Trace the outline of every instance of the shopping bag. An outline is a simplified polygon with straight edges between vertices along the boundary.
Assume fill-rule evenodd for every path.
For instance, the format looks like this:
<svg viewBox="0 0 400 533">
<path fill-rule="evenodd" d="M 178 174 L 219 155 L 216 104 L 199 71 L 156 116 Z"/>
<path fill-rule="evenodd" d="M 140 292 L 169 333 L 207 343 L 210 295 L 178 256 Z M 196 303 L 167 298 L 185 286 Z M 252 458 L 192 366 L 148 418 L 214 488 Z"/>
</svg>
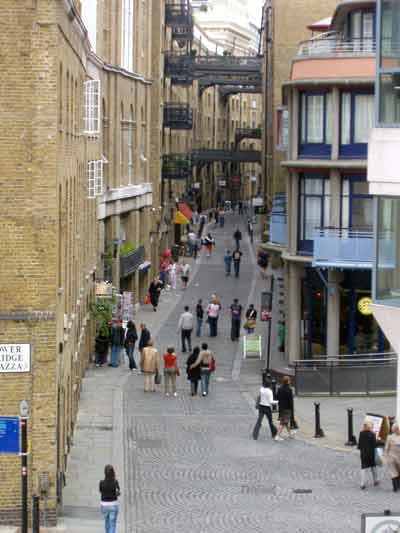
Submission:
<svg viewBox="0 0 400 533">
<path fill-rule="evenodd" d="M 162 381 L 162 379 L 161 374 L 157 371 L 155 375 L 155 383 L 156 385 L 160 385 Z"/>
<path fill-rule="evenodd" d="M 210 372 L 214 372 L 216 369 L 216 361 L 214 357 L 213 358 L 212 356 L 211 361 L 209 366 Z"/>
<path fill-rule="evenodd" d="M 375 462 L 376 466 L 383 466 L 383 449 L 379 447 L 380 448 L 375 448 Z"/>
<path fill-rule="evenodd" d="M 150 294 L 147 294 L 145 302 L 146 305 L 147 303 L 147 305 L 151 303 L 151 301 Z"/>
</svg>

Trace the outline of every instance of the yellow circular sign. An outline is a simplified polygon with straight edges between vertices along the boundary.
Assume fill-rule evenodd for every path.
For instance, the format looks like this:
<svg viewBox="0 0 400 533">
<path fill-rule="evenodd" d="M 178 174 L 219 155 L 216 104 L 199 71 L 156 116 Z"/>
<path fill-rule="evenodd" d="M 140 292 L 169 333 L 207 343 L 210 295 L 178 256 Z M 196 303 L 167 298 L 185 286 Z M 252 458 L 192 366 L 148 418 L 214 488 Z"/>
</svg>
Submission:
<svg viewBox="0 0 400 533">
<path fill-rule="evenodd" d="M 372 309 L 371 311 L 370 304 L 372 303 L 372 299 L 369 297 L 362 297 L 358 302 L 357 307 L 359 312 L 364 315 L 371 315 L 372 313 Z"/>
</svg>

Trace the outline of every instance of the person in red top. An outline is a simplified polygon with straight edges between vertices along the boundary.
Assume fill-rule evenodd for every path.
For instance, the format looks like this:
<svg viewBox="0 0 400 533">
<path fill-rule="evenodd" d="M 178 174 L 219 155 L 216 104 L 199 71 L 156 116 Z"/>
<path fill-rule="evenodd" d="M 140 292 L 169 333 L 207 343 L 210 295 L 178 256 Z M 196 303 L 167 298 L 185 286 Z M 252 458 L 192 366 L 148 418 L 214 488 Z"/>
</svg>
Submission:
<svg viewBox="0 0 400 533">
<path fill-rule="evenodd" d="M 176 379 L 178 371 L 177 362 L 177 358 L 174 347 L 169 347 L 163 356 L 164 362 L 164 378 L 165 392 L 166 396 L 170 395 L 169 391 L 171 388 L 171 393 L 175 396 L 177 396 L 176 387 Z"/>
</svg>

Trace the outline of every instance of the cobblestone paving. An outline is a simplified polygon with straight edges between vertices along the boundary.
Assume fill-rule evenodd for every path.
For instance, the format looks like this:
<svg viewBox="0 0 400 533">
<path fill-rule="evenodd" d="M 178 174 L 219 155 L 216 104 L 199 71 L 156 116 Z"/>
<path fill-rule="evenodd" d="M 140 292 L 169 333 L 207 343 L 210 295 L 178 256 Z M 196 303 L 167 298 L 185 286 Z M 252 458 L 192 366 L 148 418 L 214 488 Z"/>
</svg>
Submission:
<svg viewBox="0 0 400 533">
<path fill-rule="evenodd" d="M 124 392 L 126 459 L 126 485 L 127 532 L 132 533 L 226 533 L 270 532 L 325 533 L 360 532 L 360 513 L 400 509 L 400 496 L 392 493 L 387 479 L 376 489 L 359 490 L 359 464 L 357 455 L 318 447 L 300 440 L 271 441 L 268 429 L 264 426 L 256 443 L 250 437 L 256 414 L 249 402 L 245 386 L 239 381 L 232 381 L 232 368 L 239 346 L 229 340 L 230 321 L 228 315 L 223 315 L 218 339 L 209 342 L 217 357 L 217 373 L 212 377 L 210 396 L 191 398 L 184 374 L 179 378 L 177 398 L 167 398 L 159 391 L 154 394 L 143 394 L 141 376 L 130 376 Z M 199 271 L 178 307 L 170 314 L 155 340 L 160 351 L 172 343 L 179 347 L 176 329 L 177 319 L 184 304 L 193 305 L 198 297 L 206 298 L 213 292 L 220 294 L 224 308 L 229 307 L 233 297 L 238 297 L 245 305 L 251 293 L 254 266 L 247 252 L 239 281 L 224 278 L 222 256 L 236 225 L 235 220 L 222 231 L 216 230 L 217 250 L 210 260 L 203 259 Z M 182 369 L 185 353 L 179 356 Z"/>
</svg>

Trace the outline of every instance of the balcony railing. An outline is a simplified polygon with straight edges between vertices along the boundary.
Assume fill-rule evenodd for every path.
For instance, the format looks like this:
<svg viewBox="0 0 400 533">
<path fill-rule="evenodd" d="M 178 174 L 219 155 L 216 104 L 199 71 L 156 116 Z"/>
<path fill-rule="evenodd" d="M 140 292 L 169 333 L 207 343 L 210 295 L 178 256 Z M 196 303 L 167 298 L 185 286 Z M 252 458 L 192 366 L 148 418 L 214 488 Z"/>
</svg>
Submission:
<svg viewBox="0 0 400 533">
<path fill-rule="evenodd" d="M 171 78 L 171 83 L 178 85 L 191 85 L 193 81 L 193 57 L 190 55 L 171 52 L 167 52 L 165 55 L 165 75 Z"/>
<path fill-rule="evenodd" d="M 172 180 L 184 180 L 190 178 L 192 174 L 192 162 L 190 157 L 186 154 L 171 154 L 163 156 L 162 175 L 163 179 Z"/>
<path fill-rule="evenodd" d="M 190 130 L 193 126 L 193 114 L 192 110 L 188 104 L 174 103 L 164 103 L 164 126 L 173 129 Z"/>
<path fill-rule="evenodd" d="M 200 149 L 192 151 L 192 159 L 194 164 L 205 163 L 217 161 L 224 162 L 248 162 L 261 163 L 261 152 L 257 150 L 239 150 L 235 151 L 212 149 Z"/>
<path fill-rule="evenodd" d="M 262 69 L 262 62 L 260 57 L 254 56 L 235 56 L 213 55 L 207 56 L 194 56 L 194 67 L 196 76 L 199 76 L 205 73 L 216 73 L 227 72 L 232 75 L 241 74 L 261 73 Z"/>
<path fill-rule="evenodd" d="M 236 145 L 240 143 L 243 139 L 261 139 L 262 137 L 262 132 L 261 128 L 238 128 L 235 132 L 235 141 Z"/>
<path fill-rule="evenodd" d="M 124 277 L 128 276 L 137 271 L 140 265 L 144 262 L 145 258 L 145 250 L 144 246 L 139 246 L 137 249 L 121 257 L 120 258 L 120 277 Z"/>
<path fill-rule="evenodd" d="M 297 53 L 297 57 L 303 58 L 316 56 L 321 57 L 354 56 L 375 55 L 376 51 L 376 40 L 373 38 L 366 38 L 360 39 L 354 38 L 346 39 L 342 34 L 335 32 L 328 32 L 308 40 L 302 42 Z"/>
<path fill-rule="evenodd" d="M 323 228 L 315 230 L 314 241 L 313 266 L 340 266 L 352 268 L 371 268 L 373 263 L 374 255 L 373 233 L 372 230 L 360 230 L 333 228 Z"/>
<path fill-rule="evenodd" d="M 270 232 L 269 241 L 274 244 L 277 244 L 283 246 L 287 245 L 287 222 L 286 199 L 286 195 L 283 193 L 278 193 L 273 197 L 271 214 L 270 219 Z"/>
</svg>

